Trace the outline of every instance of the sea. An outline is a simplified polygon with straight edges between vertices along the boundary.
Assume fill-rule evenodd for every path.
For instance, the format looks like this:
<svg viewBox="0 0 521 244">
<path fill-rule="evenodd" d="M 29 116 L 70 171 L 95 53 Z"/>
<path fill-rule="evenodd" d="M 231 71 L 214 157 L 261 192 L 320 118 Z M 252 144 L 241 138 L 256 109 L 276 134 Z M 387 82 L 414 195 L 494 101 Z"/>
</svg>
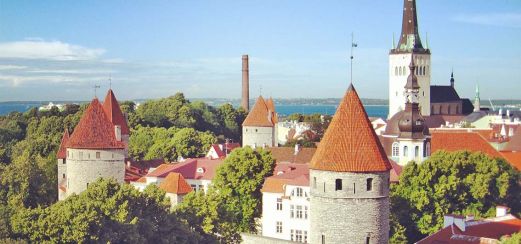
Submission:
<svg viewBox="0 0 521 244">
<path fill-rule="evenodd" d="M 315 114 L 317 113 L 327 115 L 332 115 L 335 113 L 337 106 L 333 105 L 323 105 L 319 104 L 307 105 L 294 105 L 276 104 L 276 108 L 277 112 L 280 116 L 286 116 L 294 113 L 307 114 Z M 12 112 L 24 112 L 29 110 L 34 107 L 39 107 L 47 104 L 50 102 L 0 102 L 0 115 L 6 115 Z M 365 105 L 366 113 L 371 117 L 377 117 L 386 118 L 388 113 L 388 105 Z"/>
</svg>

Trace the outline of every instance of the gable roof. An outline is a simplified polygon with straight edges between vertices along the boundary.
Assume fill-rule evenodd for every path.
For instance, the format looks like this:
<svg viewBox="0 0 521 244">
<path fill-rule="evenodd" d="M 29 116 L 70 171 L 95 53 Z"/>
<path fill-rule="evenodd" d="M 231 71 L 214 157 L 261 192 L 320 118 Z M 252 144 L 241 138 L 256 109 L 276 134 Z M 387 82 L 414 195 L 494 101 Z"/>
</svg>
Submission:
<svg viewBox="0 0 521 244">
<path fill-rule="evenodd" d="M 124 143 L 116 140 L 113 125 L 108 119 L 100 102 L 95 97 L 92 101 L 82 116 L 77 126 L 75 127 L 74 132 L 68 141 L 67 148 L 86 149 L 124 149 Z"/>
<path fill-rule="evenodd" d="M 266 178 L 262 188 L 260 192 L 280 193 L 284 192 L 284 185 L 305 186 L 309 187 L 309 168 L 307 164 L 301 164 L 283 163 L 281 164 L 277 164 L 274 170 L 274 175 Z"/>
<path fill-rule="evenodd" d="M 520 171 L 521 171 L 521 152 L 501 152 L 501 155 L 515 168 Z"/>
<path fill-rule="evenodd" d="M 70 137 L 69 132 L 67 128 L 65 128 L 64 134 L 63 134 L 60 145 L 59 149 L 57 153 L 57 158 L 60 159 L 65 159 L 66 157 L 66 146 Z"/>
<path fill-rule="evenodd" d="M 276 112 L 274 102 L 272 98 L 271 97 L 265 101 L 266 104 L 269 112 L 271 112 L 272 120 L 273 124 L 279 123 L 278 122 L 278 116 Z"/>
<path fill-rule="evenodd" d="M 450 225 L 441 229 L 441 230 L 421 240 L 416 243 L 454 243 L 452 244 L 486 243 L 482 241 L 489 241 L 491 244 L 490 239 L 499 240 L 502 236 L 514 234 L 521 231 L 521 220 L 511 215 L 481 220 L 465 221 L 465 231 L 463 231 L 455 225 Z"/>
<path fill-rule="evenodd" d="M 121 128 L 121 134 L 124 135 L 129 135 L 130 131 L 125 118 L 122 112 L 118 102 L 115 97 L 114 92 L 110 89 L 109 89 L 103 103 L 103 108 L 109 120 L 115 125 L 119 125 Z"/>
<path fill-rule="evenodd" d="M 192 191 L 192 189 L 181 174 L 173 172 L 172 172 L 167 175 L 167 177 L 159 184 L 159 188 L 163 189 L 164 190 L 168 193 L 181 194 L 186 194 Z"/>
<path fill-rule="evenodd" d="M 256 102 L 253 107 L 248 114 L 242 125 L 245 126 L 271 127 L 275 126 L 274 125 L 273 120 L 273 114 L 270 114 L 269 111 L 268 107 L 265 101 L 262 96 L 259 96 Z"/>
<path fill-rule="evenodd" d="M 488 143 L 486 139 L 479 133 L 475 132 L 446 132 L 434 131 L 431 135 L 431 151 L 434 152 L 439 150 L 443 150 L 451 152 L 465 150 L 473 152 L 482 152 L 486 154 L 491 157 L 502 157 L 502 155 Z"/>
<path fill-rule="evenodd" d="M 376 172 L 389 171 L 392 167 L 375 133 L 357 93 L 351 83 L 330 124 L 311 161 L 310 169 L 342 172 Z"/>
<path fill-rule="evenodd" d="M 459 102 L 460 98 L 454 87 L 450 86 L 441 86 L 431 85 L 430 88 L 430 102 L 433 103 L 454 102 Z"/>
<path fill-rule="evenodd" d="M 300 148 L 297 154 L 295 154 L 295 149 L 292 147 L 270 147 L 265 150 L 271 151 L 273 157 L 277 163 L 290 163 L 305 164 L 309 164 L 315 153 L 317 149 L 315 148 Z"/>
<path fill-rule="evenodd" d="M 221 159 L 216 159 L 196 158 L 194 159 L 188 159 L 184 162 L 169 164 L 163 164 L 161 165 L 153 171 L 146 175 L 146 177 L 157 177 L 162 178 L 166 177 L 169 173 L 174 172 L 180 173 L 186 179 L 211 180 L 215 177 L 217 167 L 221 165 L 225 161 Z M 197 170 L 202 168 L 202 172 Z"/>
</svg>

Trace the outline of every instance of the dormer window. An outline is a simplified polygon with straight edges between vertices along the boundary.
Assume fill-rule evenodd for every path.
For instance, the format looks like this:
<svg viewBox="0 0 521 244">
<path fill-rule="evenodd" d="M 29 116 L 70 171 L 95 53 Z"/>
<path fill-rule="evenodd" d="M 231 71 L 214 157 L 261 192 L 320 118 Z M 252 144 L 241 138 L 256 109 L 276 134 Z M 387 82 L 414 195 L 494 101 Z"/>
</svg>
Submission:
<svg viewBox="0 0 521 244">
<path fill-rule="evenodd" d="M 196 172 L 199 173 L 204 173 L 205 171 L 206 170 L 202 167 L 198 167 L 200 168 L 197 168 Z"/>
</svg>

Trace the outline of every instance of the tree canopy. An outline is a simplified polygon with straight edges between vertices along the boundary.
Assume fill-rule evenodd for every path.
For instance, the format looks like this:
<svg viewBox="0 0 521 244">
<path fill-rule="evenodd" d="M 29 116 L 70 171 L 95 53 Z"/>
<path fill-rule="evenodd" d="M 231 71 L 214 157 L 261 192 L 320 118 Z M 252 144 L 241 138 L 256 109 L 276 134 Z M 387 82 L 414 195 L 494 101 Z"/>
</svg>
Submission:
<svg viewBox="0 0 521 244">
<path fill-rule="evenodd" d="M 521 208 L 521 188 L 519 184 L 521 177 L 520 172 L 510 166 L 505 160 L 498 158 L 491 158 L 482 153 L 458 152 L 449 153 L 442 151 L 436 153 L 419 165 L 413 162 L 409 163 L 404 169 L 401 175 L 399 184 L 392 185 L 391 192 L 392 234 L 399 233 L 405 233 L 409 242 L 416 241 L 425 236 L 434 233 L 443 227 L 443 215 L 448 214 L 473 215 L 477 218 L 484 218 L 494 216 L 496 205 L 502 205 L 509 206 L 513 214 L 519 215 Z"/>
<path fill-rule="evenodd" d="M 88 189 L 78 195 L 74 195 L 47 208 L 39 208 L 21 210 L 12 217 L 12 228 L 14 233 L 21 238 L 30 240 L 32 242 L 106 242 L 117 243 L 125 242 L 132 243 L 196 243 L 199 237 L 178 220 L 175 215 L 170 213 L 170 206 L 164 192 L 153 185 L 146 188 L 144 192 L 140 192 L 130 185 L 126 184 L 120 185 L 114 180 L 101 179 L 89 185 Z"/>
<path fill-rule="evenodd" d="M 222 165 L 217 169 L 217 173 L 207 193 L 208 194 L 196 193 L 189 193 L 176 210 L 188 223 L 190 227 L 195 229 L 209 240 L 213 240 L 218 239 L 223 242 L 228 243 L 236 243 L 240 242 L 240 232 L 255 233 L 257 232 L 256 218 L 261 216 L 262 196 L 261 189 L 265 178 L 272 175 L 275 164 L 274 160 L 269 152 L 261 149 L 255 151 L 249 147 L 235 149 L 227 158 Z"/>
</svg>

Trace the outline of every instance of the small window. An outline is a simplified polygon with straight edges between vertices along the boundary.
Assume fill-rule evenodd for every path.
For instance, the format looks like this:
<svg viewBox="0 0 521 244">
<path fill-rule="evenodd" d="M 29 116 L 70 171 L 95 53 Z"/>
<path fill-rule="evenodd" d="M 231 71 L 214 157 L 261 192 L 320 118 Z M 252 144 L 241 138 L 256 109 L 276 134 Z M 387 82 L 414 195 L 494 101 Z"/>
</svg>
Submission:
<svg viewBox="0 0 521 244">
<path fill-rule="evenodd" d="M 65 177 L 65 174 L 62 174 L 62 178 L 65 179 L 66 175 Z"/>
<path fill-rule="evenodd" d="M 353 194 L 356 194 L 356 185 L 357 184 L 353 183 Z"/>
<path fill-rule="evenodd" d="M 395 142 L 392 145 L 392 157 L 399 157 L 399 143 Z"/>
<path fill-rule="evenodd" d="M 295 208 L 295 206 L 294 205 L 290 205 L 290 218 L 294 218 L 295 216 L 295 212 L 294 214 Z"/>
<path fill-rule="evenodd" d="M 101 156 L 100 152 L 96 152 L 96 159 L 100 159 L 101 157 Z"/>
<path fill-rule="evenodd" d="M 316 177 L 313 177 L 313 187 L 315 190 L 317 186 Z"/>
<path fill-rule="evenodd" d="M 281 198 L 277 198 L 276 209 L 279 211 L 283 210 L 282 209 L 282 200 Z"/>
<path fill-rule="evenodd" d="M 340 179 L 336 179 L 335 184 L 335 190 L 337 191 L 342 190 L 342 180 Z"/>
<path fill-rule="evenodd" d="M 90 153 L 87 153 L 87 159 L 90 159 Z"/>
<path fill-rule="evenodd" d="M 282 233 L 282 223 L 281 221 L 277 221 L 276 224 L 276 233 Z"/>
<path fill-rule="evenodd" d="M 297 187 L 296 190 L 296 196 L 298 197 L 302 197 L 303 195 L 303 189 L 299 187 Z"/>
<path fill-rule="evenodd" d="M 114 158 L 114 154 L 112 152 L 112 158 Z"/>
<path fill-rule="evenodd" d="M 373 178 L 368 178 L 366 183 L 366 187 L 367 191 L 372 191 L 373 185 Z"/>
<path fill-rule="evenodd" d="M 197 186 L 194 184 L 192 184 L 190 185 L 193 190 L 196 191 L 197 191 Z"/>
<path fill-rule="evenodd" d="M 295 230 L 291 229 L 290 234 L 290 240 L 293 241 L 294 241 L 294 231 Z"/>
<path fill-rule="evenodd" d="M 255 129 L 255 132 L 258 132 L 258 129 Z"/>
<path fill-rule="evenodd" d="M 83 152 L 79 152 L 79 158 L 82 159 L 83 159 Z"/>
<path fill-rule="evenodd" d="M 304 208 L 304 218 L 307 219 L 308 219 L 308 208 L 306 205 Z"/>
<path fill-rule="evenodd" d="M 86 183 L 87 189 L 89 185 L 89 184 L 90 183 Z"/>
<path fill-rule="evenodd" d="M 366 237 L 366 244 L 370 244 L 370 237 Z"/>
<path fill-rule="evenodd" d="M 408 156 L 408 146 L 404 146 L 403 149 L 403 156 L 406 157 Z"/>
<path fill-rule="evenodd" d="M 301 205 L 297 205 L 296 208 L 296 218 L 301 219 L 303 219 L 303 209 Z"/>
<path fill-rule="evenodd" d="M 323 186 L 323 192 L 325 193 L 326 188 L 325 183 L 324 181 Z"/>
<path fill-rule="evenodd" d="M 325 244 L 325 236 L 323 233 L 321 236 L 321 243 L 324 244 Z"/>
<path fill-rule="evenodd" d="M 418 157 L 419 155 L 419 146 L 416 146 L 415 149 L 415 157 Z"/>
</svg>

